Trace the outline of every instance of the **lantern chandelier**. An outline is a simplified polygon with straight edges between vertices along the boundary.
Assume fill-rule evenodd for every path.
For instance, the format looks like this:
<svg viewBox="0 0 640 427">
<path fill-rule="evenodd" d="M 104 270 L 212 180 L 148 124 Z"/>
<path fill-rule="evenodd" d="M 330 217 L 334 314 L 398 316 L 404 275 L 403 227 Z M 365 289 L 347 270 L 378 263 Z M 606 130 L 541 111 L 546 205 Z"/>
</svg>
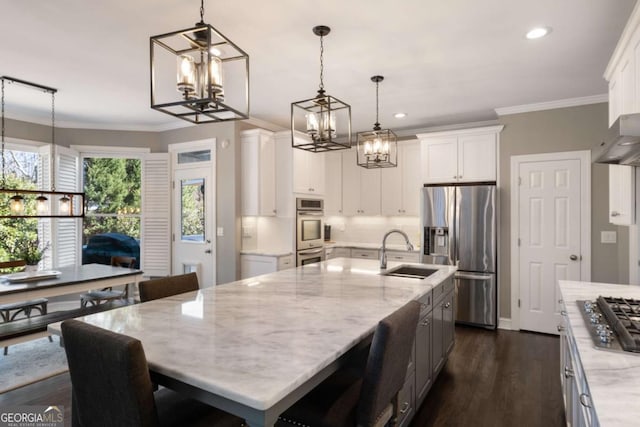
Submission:
<svg viewBox="0 0 640 427">
<path fill-rule="evenodd" d="M 376 85 L 376 121 L 372 131 L 359 132 L 357 135 L 357 164 L 367 169 L 393 167 L 397 167 L 397 137 L 394 132 L 388 129 L 381 129 L 379 121 L 379 84 L 385 77 L 377 75 L 370 78 Z"/>
<path fill-rule="evenodd" d="M 292 147 L 313 152 L 322 152 L 346 149 L 351 148 L 351 106 L 327 94 L 324 88 L 324 64 L 323 59 L 324 49 L 323 38 L 330 33 L 330 28 L 326 26 L 317 26 L 312 29 L 314 34 L 320 37 L 320 79 L 319 90 L 314 98 L 291 103 L 291 117 Z"/>
<path fill-rule="evenodd" d="M 74 192 L 56 191 L 55 184 L 55 106 L 55 95 L 57 89 L 52 88 L 5 76 L 0 77 L 1 83 L 1 130 L 2 180 L 0 184 L 0 206 L 9 206 L 9 214 L 1 214 L 0 218 L 30 218 L 34 217 L 49 218 L 71 218 L 84 217 L 84 206 L 85 194 L 80 192 Z M 51 172 L 51 190 L 19 189 L 7 189 L 6 174 L 5 131 L 6 127 L 5 118 L 5 83 L 16 84 L 45 92 L 51 94 L 51 135 L 52 147 L 49 168 Z"/>
<path fill-rule="evenodd" d="M 196 124 L 247 119 L 249 115 L 249 55 L 210 25 L 204 22 L 204 0 L 201 0 L 200 13 L 200 21 L 196 23 L 195 27 L 150 37 L 151 108 Z"/>
</svg>

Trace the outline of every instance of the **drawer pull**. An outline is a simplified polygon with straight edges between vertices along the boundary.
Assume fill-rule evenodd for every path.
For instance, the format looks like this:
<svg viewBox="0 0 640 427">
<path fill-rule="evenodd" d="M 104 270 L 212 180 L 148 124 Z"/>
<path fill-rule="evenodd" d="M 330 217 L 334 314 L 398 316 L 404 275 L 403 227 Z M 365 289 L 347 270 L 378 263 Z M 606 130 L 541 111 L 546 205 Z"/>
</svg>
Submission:
<svg viewBox="0 0 640 427">
<path fill-rule="evenodd" d="M 622 215 L 619 212 L 615 211 L 614 211 L 609 214 L 613 217 L 616 217 Z"/>
<path fill-rule="evenodd" d="M 584 393 L 581 393 L 579 398 L 580 402 L 584 407 L 591 408 L 590 396 Z"/>
<path fill-rule="evenodd" d="M 409 402 L 404 402 L 402 406 L 402 408 L 399 412 L 402 414 L 406 413 L 408 410 L 410 406 Z"/>
<path fill-rule="evenodd" d="M 564 370 L 564 374 L 565 378 L 569 378 L 574 376 L 574 374 L 573 370 L 568 367 L 565 366 Z"/>
<path fill-rule="evenodd" d="M 562 332 L 565 331 L 566 328 L 564 326 L 560 325 L 558 325 L 557 328 L 558 332 Z"/>
</svg>

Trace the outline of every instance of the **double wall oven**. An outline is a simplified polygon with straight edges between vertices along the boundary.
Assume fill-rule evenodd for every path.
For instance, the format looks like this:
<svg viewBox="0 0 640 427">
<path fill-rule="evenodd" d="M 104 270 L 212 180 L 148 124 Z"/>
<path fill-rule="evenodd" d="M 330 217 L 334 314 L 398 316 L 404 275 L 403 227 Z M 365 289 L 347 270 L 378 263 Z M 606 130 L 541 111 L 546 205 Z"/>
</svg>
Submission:
<svg viewBox="0 0 640 427">
<path fill-rule="evenodd" d="M 324 204 L 322 199 L 308 199 L 298 198 L 296 201 L 296 252 L 297 266 L 300 266 L 325 260 L 324 240 L 323 236 L 324 230 L 324 226 L 323 219 L 324 215 L 323 208 Z"/>
</svg>

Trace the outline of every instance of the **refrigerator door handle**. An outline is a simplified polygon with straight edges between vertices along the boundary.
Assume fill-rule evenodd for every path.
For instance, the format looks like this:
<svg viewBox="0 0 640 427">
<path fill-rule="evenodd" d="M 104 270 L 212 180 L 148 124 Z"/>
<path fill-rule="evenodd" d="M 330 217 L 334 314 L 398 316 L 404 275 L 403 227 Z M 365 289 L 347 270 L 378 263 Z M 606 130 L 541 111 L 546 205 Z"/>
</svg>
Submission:
<svg viewBox="0 0 640 427">
<path fill-rule="evenodd" d="M 491 280 L 493 276 L 487 275 L 470 274 L 462 273 L 456 273 L 453 278 L 460 279 L 479 280 L 484 281 Z"/>
</svg>

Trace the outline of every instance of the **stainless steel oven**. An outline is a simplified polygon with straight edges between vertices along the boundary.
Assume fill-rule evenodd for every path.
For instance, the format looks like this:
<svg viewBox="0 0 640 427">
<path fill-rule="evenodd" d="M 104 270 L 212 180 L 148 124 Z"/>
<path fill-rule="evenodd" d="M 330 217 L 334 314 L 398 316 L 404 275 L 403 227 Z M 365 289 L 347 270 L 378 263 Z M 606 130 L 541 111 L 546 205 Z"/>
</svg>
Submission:
<svg viewBox="0 0 640 427">
<path fill-rule="evenodd" d="M 323 209 L 324 204 L 322 199 L 308 199 L 298 198 L 296 201 L 296 240 L 297 266 L 323 261 L 325 259 L 324 248 L 324 227 L 323 218 L 324 214 Z"/>
<path fill-rule="evenodd" d="M 296 225 L 296 237 L 297 241 L 296 248 L 297 251 L 305 250 L 315 248 L 320 248 L 324 246 L 324 227 L 323 218 L 324 214 L 323 209 L 323 200 L 319 199 L 303 199 L 297 198 Z"/>
<path fill-rule="evenodd" d="M 318 249 L 313 249 L 309 250 L 297 251 L 297 266 L 301 266 L 314 263 L 320 262 L 325 260 L 325 248 L 320 248 Z"/>
</svg>

